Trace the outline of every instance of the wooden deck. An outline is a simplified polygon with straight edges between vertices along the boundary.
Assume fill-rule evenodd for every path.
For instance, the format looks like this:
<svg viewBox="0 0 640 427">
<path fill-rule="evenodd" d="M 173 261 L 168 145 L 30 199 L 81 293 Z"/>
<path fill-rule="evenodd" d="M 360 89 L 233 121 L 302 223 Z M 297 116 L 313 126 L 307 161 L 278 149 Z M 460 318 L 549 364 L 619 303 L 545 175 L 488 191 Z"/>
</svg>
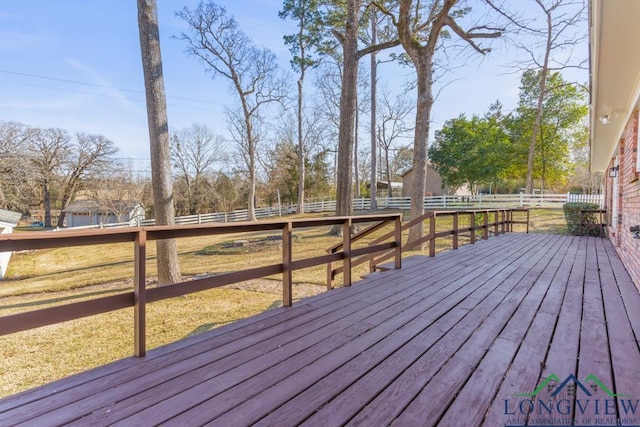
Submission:
<svg viewBox="0 0 640 427">
<path fill-rule="evenodd" d="M 295 303 L 293 307 L 273 310 L 148 352 L 146 358 L 128 358 L 0 401 L 0 425 L 177 425 L 344 425 L 452 426 L 557 425 L 606 425 L 619 418 L 623 425 L 640 425 L 640 405 L 632 412 L 640 397 L 640 296 L 607 239 L 511 233 L 436 256 L 404 259 L 404 269 L 374 274 L 349 288 L 341 288 Z"/>
</svg>

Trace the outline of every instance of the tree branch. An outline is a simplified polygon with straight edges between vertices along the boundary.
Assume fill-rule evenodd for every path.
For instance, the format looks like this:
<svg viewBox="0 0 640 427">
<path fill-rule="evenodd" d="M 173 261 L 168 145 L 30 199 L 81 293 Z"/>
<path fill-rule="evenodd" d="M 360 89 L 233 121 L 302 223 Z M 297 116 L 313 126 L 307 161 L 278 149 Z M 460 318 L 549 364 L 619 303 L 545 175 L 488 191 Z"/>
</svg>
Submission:
<svg viewBox="0 0 640 427">
<path fill-rule="evenodd" d="M 447 15 L 444 19 L 444 24 L 450 27 L 459 37 L 465 41 L 477 51 L 482 54 L 490 52 L 491 48 L 482 48 L 477 44 L 473 40 L 473 38 L 496 38 L 500 37 L 502 33 L 501 31 L 497 31 L 489 33 L 470 33 L 463 30 L 455 21 L 451 16 Z"/>
</svg>

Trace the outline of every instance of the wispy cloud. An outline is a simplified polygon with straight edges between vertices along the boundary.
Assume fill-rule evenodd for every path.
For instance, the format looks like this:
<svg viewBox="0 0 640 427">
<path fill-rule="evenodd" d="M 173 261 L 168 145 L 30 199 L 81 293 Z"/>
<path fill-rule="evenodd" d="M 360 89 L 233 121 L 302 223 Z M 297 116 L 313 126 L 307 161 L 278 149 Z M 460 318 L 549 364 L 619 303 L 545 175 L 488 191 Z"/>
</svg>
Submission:
<svg viewBox="0 0 640 427">
<path fill-rule="evenodd" d="M 8 52 L 11 51 L 18 51 L 30 49 L 40 46 L 49 39 L 37 34 L 32 34 L 16 31 L 6 30 L 4 31 L 0 31 L 0 51 Z"/>
<path fill-rule="evenodd" d="M 67 61 L 70 66 L 80 71 L 89 77 L 93 83 L 104 87 L 104 93 L 115 99 L 118 104 L 127 109 L 134 112 L 138 112 L 142 111 L 141 107 L 130 100 L 123 91 L 118 88 L 108 79 L 92 67 L 84 64 L 74 59 L 68 59 Z"/>
</svg>

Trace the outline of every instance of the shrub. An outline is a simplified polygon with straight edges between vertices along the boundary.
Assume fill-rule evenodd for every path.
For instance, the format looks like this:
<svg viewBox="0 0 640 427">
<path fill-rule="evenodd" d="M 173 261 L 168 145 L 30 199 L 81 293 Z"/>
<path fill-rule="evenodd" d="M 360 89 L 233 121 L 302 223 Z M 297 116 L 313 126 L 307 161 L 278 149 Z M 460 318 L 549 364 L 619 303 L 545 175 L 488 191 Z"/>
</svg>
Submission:
<svg viewBox="0 0 640 427">
<path fill-rule="evenodd" d="M 583 225 L 580 224 L 580 211 L 587 210 L 599 209 L 599 205 L 594 203 L 571 202 L 564 204 L 563 208 L 566 221 L 568 234 L 575 235 L 580 235 L 603 236 L 603 230 L 598 221 L 599 215 L 595 213 L 585 213 L 583 216 Z"/>
</svg>

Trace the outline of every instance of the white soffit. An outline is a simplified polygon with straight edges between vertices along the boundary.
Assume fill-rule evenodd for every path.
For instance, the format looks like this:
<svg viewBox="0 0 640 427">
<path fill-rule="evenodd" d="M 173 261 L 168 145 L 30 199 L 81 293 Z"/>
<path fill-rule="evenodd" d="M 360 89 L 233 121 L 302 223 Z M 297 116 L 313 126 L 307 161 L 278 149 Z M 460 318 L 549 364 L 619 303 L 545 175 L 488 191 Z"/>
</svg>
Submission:
<svg viewBox="0 0 640 427">
<path fill-rule="evenodd" d="M 591 27 L 590 31 L 591 67 L 591 150 L 592 170 L 597 171 L 606 169 L 613 155 L 626 124 L 640 96 L 640 0 L 591 0 Z M 599 119 L 608 114 L 610 118 L 609 124 L 603 124 Z"/>
</svg>

